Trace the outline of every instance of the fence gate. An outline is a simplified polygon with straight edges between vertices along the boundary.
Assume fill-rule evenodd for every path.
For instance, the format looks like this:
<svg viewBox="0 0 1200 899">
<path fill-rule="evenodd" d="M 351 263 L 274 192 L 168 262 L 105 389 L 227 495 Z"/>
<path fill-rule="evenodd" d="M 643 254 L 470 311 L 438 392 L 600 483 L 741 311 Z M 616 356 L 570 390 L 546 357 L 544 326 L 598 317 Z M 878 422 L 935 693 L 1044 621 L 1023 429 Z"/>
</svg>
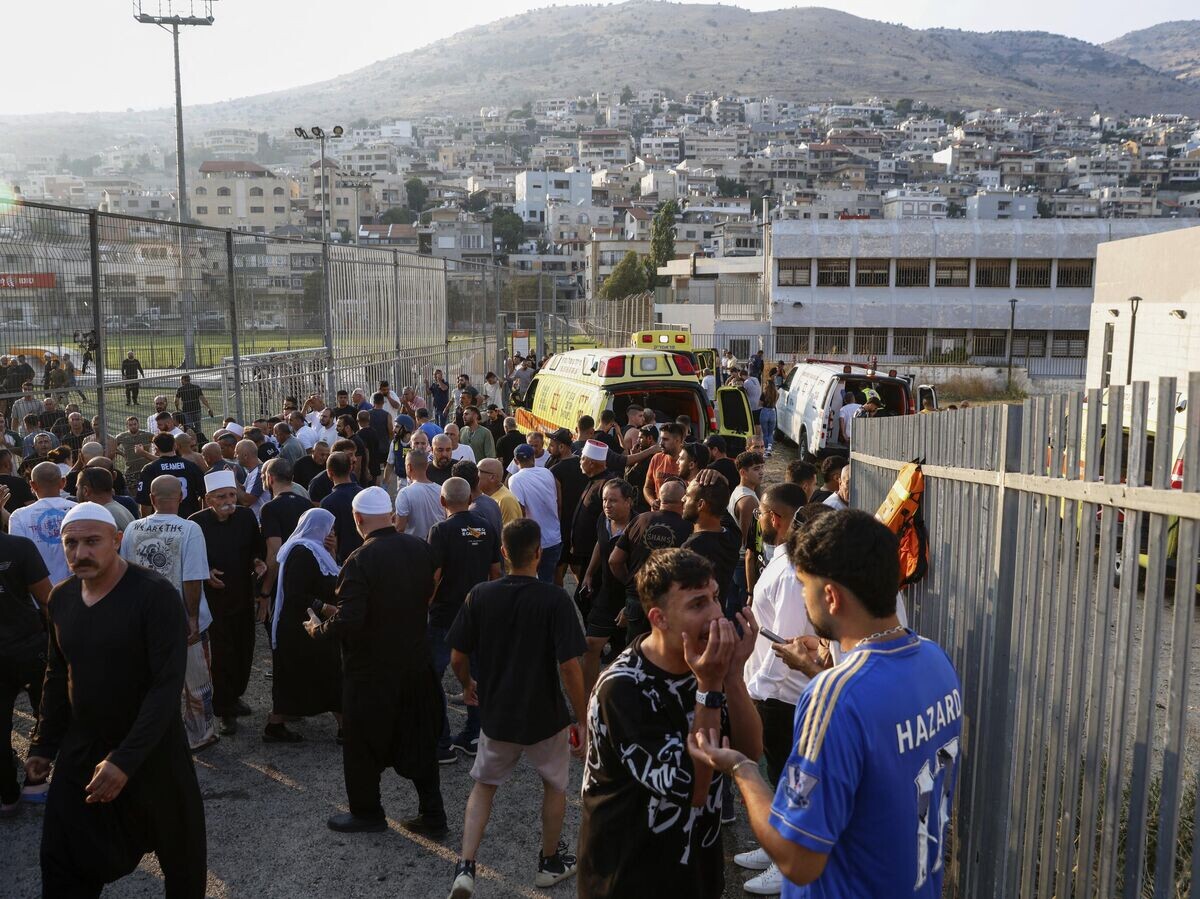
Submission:
<svg viewBox="0 0 1200 899">
<path fill-rule="evenodd" d="M 909 593 L 913 626 L 946 648 L 964 684 L 964 741 L 951 846 L 947 847 L 946 895 L 965 897 L 1171 897 L 1200 897 L 1200 856 L 1195 852 L 1197 765 L 1200 755 L 1200 691 L 1197 558 L 1200 553 L 1200 374 L 1192 374 L 1182 393 L 1173 378 L 1162 378 L 1153 392 L 1144 384 L 1027 400 L 1023 406 L 997 406 L 856 422 L 851 481 L 855 507 L 877 509 L 902 462 L 926 459 L 925 512 L 931 539 L 931 575 Z"/>
</svg>

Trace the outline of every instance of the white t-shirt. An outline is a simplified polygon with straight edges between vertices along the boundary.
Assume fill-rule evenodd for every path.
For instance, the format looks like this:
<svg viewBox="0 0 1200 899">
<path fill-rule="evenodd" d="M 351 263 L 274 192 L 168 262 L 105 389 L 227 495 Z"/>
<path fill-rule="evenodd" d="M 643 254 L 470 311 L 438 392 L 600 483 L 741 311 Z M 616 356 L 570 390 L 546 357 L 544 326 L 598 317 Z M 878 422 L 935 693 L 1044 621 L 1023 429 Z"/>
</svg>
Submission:
<svg viewBox="0 0 1200 899">
<path fill-rule="evenodd" d="M 464 443 L 460 443 L 458 447 L 452 450 L 451 458 L 455 461 L 466 461 L 475 462 L 476 460 L 473 449 L 468 445 Z"/>
<path fill-rule="evenodd" d="M 816 636 L 806 611 L 803 589 L 785 552 L 780 553 L 765 567 L 753 590 L 752 610 L 760 627 L 766 627 L 788 640 L 798 636 Z M 795 706 L 810 679 L 800 672 L 789 668 L 775 656 L 769 640 L 763 638 L 755 641 L 754 651 L 745 664 L 744 675 L 746 686 L 752 698 L 761 701 L 773 699 Z"/>
<path fill-rule="evenodd" d="M 400 414 L 400 410 L 402 403 L 401 399 L 394 390 L 389 390 L 384 403 L 383 408 L 393 420 Z M 396 402 L 396 407 L 386 400 L 389 398 Z"/>
<path fill-rule="evenodd" d="M 245 492 L 256 498 L 254 503 L 249 508 L 254 512 L 256 519 L 261 520 L 261 509 L 271 497 L 267 492 L 262 481 L 262 472 L 263 466 L 260 464 L 247 473 L 244 488 Z"/>
<path fill-rule="evenodd" d="M 715 375 L 710 374 L 702 377 L 702 386 L 711 402 L 715 402 L 717 397 L 717 385 Z"/>
<path fill-rule="evenodd" d="M 504 410 L 503 391 L 503 385 L 499 380 L 494 384 L 490 384 L 485 380 L 480 386 L 481 395 L 484 401 L 483 406 L 485 407 L 490 404 L 494 404 Z"/>
<path fill-rule="evenodd" d="M 849 506 L 845 503 L 837 493 L 833 493 L 822 501 L 822 504 L 830 507 L 838 511 L 848 510 Z"/>
<path fill-rule="evenodd" d="M 838 412 L 838 417 L 848 440 L 852 435 L 852 421 L 857 412 L 862 408 L 861 404 L 854 402 L 844 404 Z"/>
<path fill-rule="evenodd" d="M 395 504 L 395 514 L 407 518 L 405 533 L 427 541 L 431 527 L 446 517 L 445 512 L 440 503 L 440 486 L 431 482 L 411 482 L 397 493 Z"/>
<path fill-rule="evenodd" d="M 745 381 L 742 385 L 747 397 L 751 411 L 758 410 L 761 406 L 761 402 L 762 386 L 758 379 L 753 377 L 747 377 Z"/>
<path fill-rule="evenodd" d="M 75 503 L 67 499 L 55 497 L 39 500 L 31 505 L 19 509 L 10 514 L 9 534 L 29 538 L 33 541 L 46 565 L 51 583 L 55 585 L 68 578 L 71 574 L 61 542 L 60 532 L 62 520 Z"/>
<path fill-rule="evenodd" d="M 541 528 L 541 545 L 543 549 L 561 544 L 561 538 L 558 505 L 557 482 L 550 469 L 535 467 L 521 469 L 511 476 L 508 482 L 508 488 L 524 508 L 525 516 L 538 522 Z"/>
<path fill-rule="evenodd" d="M 177 515 L 156 514 L 136 520 L 125 529 L 120 549 L 122 558 L 163 576 L 180 590 L 182 601 L 182 586 L 185 581 L 205 581 L 209 575 L 206 545 L 202 530 L 198 524 Z M 202 586 L 199 613 L 199 628 L 201 632 L 207 630 L 212 618 Z"/>
<path fill-rule="evenodd" d="M 535 457 L 534 462 L 536 468 L 545 468 L 550 458 L 549 452 L 544 450 L 540 456 Z M 519 467 L 514 459 L 508 466 L 506 470 L 511 475 L 516 473 L 519 469 Z"/>
</svg>

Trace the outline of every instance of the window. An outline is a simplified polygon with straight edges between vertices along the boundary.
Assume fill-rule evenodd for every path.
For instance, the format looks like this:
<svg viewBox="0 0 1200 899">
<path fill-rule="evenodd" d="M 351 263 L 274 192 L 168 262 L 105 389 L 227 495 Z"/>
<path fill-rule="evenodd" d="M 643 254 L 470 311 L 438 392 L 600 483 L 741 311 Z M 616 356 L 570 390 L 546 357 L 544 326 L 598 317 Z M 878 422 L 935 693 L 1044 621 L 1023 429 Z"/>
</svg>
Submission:
<svg viewBox="0 0 1200 899">
<path fill-rule="evenodd" d="M 254 197 L 262 197 L 264 194 L 262 188 L 255 187 L 250 189 L 249 196 Z"/>
<path fill-rule="evenodd" d="M 893 331 L 893 356 L 905 356 L 920 357 L 926 355 L 927 343 L 927 333 L 925 329 L 898 328 Z"/>
<path fill-rule="evenodd" d="M 896 259 L 896 287 L 929 287 L 929 258 L 918 258 L 916 259 Z"/>
<path fill-rule="evenodd" d="M 848 329 L 842 328 L 815 328 L 814 353 L 819 356 L 847 354 L 848 350 Z"/>
<path fill-rule="evenodd" d="M 983 288 L 1010 288 L 1010 275 L 1011 259 L 992 259 L 976 259 L 976 277 L 975 286 Z"/>
<path fill-rule="evenodd" d="M 1046 333 L 1041 331 L 1019 331 L 1014 333 L 1013 344 L 1013 356 L 1025 358 L 1043 358 L 1046 353 Z"/>
<path fill-rule="evenodd" d="M 207 215 L 209 210 L 207 206 L 197 206 L 195 211 L 197 215 Z"/>
<path fill-rule="evenodd" d="M 932 349 L 931 356 L 935 358 L 930 361 L 956 362 L 965 362 L 967 354 L 967 331 L 963 329 L 934 329 L 932 336 Z"/>
<path fill-rule="evenodd" d="M 775 333 L 775 355 L 794 355 L 798 356 L 807 355 L 810 351 L 810 329 L 806 327 L 778 327 Z"/>
<path fill-rule="evenodd" d="M 1006 354 L 1006 343 L 1007 331 L 996 331 L 980 330 L 973 333 L 973 343 L 972 356 L 984 358 L 1004 358 Z"/>
<path fill-rule="evenodd" d="M 250 209 L 251 214 L 261 214 L 265 212 L 264 207 L 260 206 L 251 206 Z"/>
<path fill-rule="evenodd" d="M 1052 260 L 1046 259 L 1022 259 L 1017 261 L 1016 288 L 1049 288 L 1051 284 L 1051 278 Z"/>
<path fill-rule="evenodd" d="M 850 283 L 850 259 L 818 259 L 817 264 L 817 286 L 836 287 L 848 287 Z"/>
<path fill-rule="evenodd" d="M 219 197 L 227 197 L 231 195 L 231 190 L 227 187 L 220 187 L 217 192 Z"/>
<path fill-rule="evenodd" d="M 195 189 L 195 194 L 199 196 L 203 196 L 207 195 L 207 189 L 204 187 L 199 187 Z"/>
<path fill-rule="evenodd" d="M 778 286 L 811 286 L 811 259 L 779 259 L 778 264 Z"/>
<path fill-rule="evenodd" d="M 217 210 L 218 215 L 232 215 L 232 208 L 228 206 L 219 206 Z"/>
<path fill-rule="evenodd" d="M 132 209 L 140 207 L 140 201 L 135 199 L 130 199 L 127 204 L 128 208 Z"/>
<path fill-rule="evenodd" d="M 856 263 L 856 287 L 887 287 L 890 283 L 890 259 L 866 258 L 859 258 Z"/>
<path fill-rule="evenodd" d="M 1061 288 L 1091 288 L 1093 284 L 1093 259 L 1061 259 L 1058 261 L 1056 287 Z"/>
<path fill-rule="evenodd" d="M 1087 355 L 1086 350 L 1088 333 L 1084 331 L 1055 331 L 1051 345 L 1051 356 L 1058 358 L 1082 358 Z"/>
<path fill-rule="evenodd" d="M 937 259 L 935 263 L 935 286 L 940 287 L 969 287 L 970 281 L 970 259 Z"/>
<path fill-rule="evenodd" d="M 165 286 L 166 282 L 165 276 L 159 275 L 147 275 L 144 279 L 145 286 L 149 287 L 152 286 Z"/>
<path fill-rule="evenodd" d="M 282 214 L 286 213 L 286 207 L 282 206 L 273 206 L 273 212 L 277 214 Z"/>
<path fill-rule="evenodd" d="M 284 189 L 281 187 L 275 187 L 273 190 L 273 196 L 284 196 Z"/>
<path fill-rule="evenodd" d="M 887 354 L 887 344 L 888 328 L 858 328 L 853 330 L 853 351 L 855 355 L 882 356 Z"/>
</svg>

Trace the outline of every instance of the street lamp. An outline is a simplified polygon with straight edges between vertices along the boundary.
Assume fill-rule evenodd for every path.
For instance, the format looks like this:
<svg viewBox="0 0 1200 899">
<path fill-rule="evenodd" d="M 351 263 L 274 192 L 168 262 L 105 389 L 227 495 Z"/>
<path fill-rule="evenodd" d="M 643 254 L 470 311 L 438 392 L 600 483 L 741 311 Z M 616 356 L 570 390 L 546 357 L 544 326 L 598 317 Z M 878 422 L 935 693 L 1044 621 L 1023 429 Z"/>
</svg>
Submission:
<svg viewBox="0 0 1200 899">
<path fill-rule="evenodd" d="M 359 212 L 359 190 L 372 188 L 374 172 L 350 172 L 336 172 L 340 180 L 336 182 L 337 186 L 354 190 L 355 212 L 354 221 L 355 245 L 359 244 L 360 219 Z"/>
<path fill-rule="evenodd" d="M 339 125 L 335 125 L 329 135 L 321 126 L 313 125 L 309 131 L 299 126 L 293 129 L 297 137 L 306 140 L 317 140 L 320 144 L 320 183 L 322 190 L 322 221 L 323 229 L 322 240 L 328 240 L 329 232 L 329 225 L 328 208 L 331 197 L 325 163 L 325 143 L 327 139 L 339 139 L 344 135 L 344 129 Z"/>
<path fill-rule="evenodd" d="M 1011 394 L 1012 384 L 1013 347 L 1014 341 L 1015 317 L 1015 311 L 1018 301 L 1016 297 L 1009 299 L 1010 309 L 1010 323 L 1008 335 L 1008 361 L 1007 384 L 1007 389 Z"/>
<path fill-rule="evenodd" d="M 1131 318 L 1128 348 L 1126 385 L 1132 384 L 1132 373 L 1136 325 L 1136 321 L 1139 307 L 1142 300 L 1141 296 L 1130 296 L 1129 301 L 1131 309 Z"/>
<path fill-rule="evenodd" d="M 166 30 L 169 25 L 173 38 L 176 115 L 177 171 L 177 220 L 181 225 L 188 220 L 188 200 L 186 192 L 185 161 L 179 41 L 179 26 L 211 26 L 215 20 L 212 14 L 212 0 L 186 0 L 189 15 L 176 15 L 176 2 L 182 11 L 185 0 L 157 0 L 157 15 L 143 10 L 143 0 L 133 0 L 133 15 L 138 23 L 155 25 Z M 178 244 L 181 288 L 180 293 L 184 349 L 183 368 L 192 369 L 196 365 L 193 305 L 194 297 L 187 284 L 185 237 L 181 226 L 178 230 Z M 195 15 L 197 4 L 204 15 Z"/>
</svg>

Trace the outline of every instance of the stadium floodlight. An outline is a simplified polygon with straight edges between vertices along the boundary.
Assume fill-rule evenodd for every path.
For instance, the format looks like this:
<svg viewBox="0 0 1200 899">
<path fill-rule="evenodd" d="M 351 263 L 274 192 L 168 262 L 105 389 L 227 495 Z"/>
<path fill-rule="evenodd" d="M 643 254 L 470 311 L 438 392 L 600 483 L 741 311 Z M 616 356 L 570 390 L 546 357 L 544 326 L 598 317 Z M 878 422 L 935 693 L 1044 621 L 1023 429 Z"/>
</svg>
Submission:
<svg viewBox="0 0 1200 899">
<path fill-rule="evenodd" d="M 330 187 L 325 160 L 325 144 L 327 139 L 337 139 L 343 137 L 344 129 L 339 125 L 334 125 L 329 135 L 320 125 L 313 125 L 307 131 L 301 126 L 294 127 L 294 133 L 303 140 L 319 140 L 320 148 L 320 168 L 318 184 L 322 192 L 322 240 L 327 240 L 329 233 L 329 204 L 332 198 L 331 194 L 327 193 Z"/>
<path fill-rule="evenodd" d="M 138 23 L 154 25 L 170 31 L 173 38 L 176 116 L 177 170 L 177 218 L 182 225 L 188 218 L 188 202 L 186 187 L 179 38 L 180 26 L 211 26 L 214 22 L 212 11 L 213 0 L 132 0 L 134 18 Z M 184 368 L 195 368 L 195 340 L 192 311 L 192 292 L 186 289 L 186 277 L 180 279 L 185 286 L 181 293 L 181 309 L 184 326 Z M 186 261 L 183 245 L 183 229 L 179 228 L 181 273 Z"/>
</svg>

